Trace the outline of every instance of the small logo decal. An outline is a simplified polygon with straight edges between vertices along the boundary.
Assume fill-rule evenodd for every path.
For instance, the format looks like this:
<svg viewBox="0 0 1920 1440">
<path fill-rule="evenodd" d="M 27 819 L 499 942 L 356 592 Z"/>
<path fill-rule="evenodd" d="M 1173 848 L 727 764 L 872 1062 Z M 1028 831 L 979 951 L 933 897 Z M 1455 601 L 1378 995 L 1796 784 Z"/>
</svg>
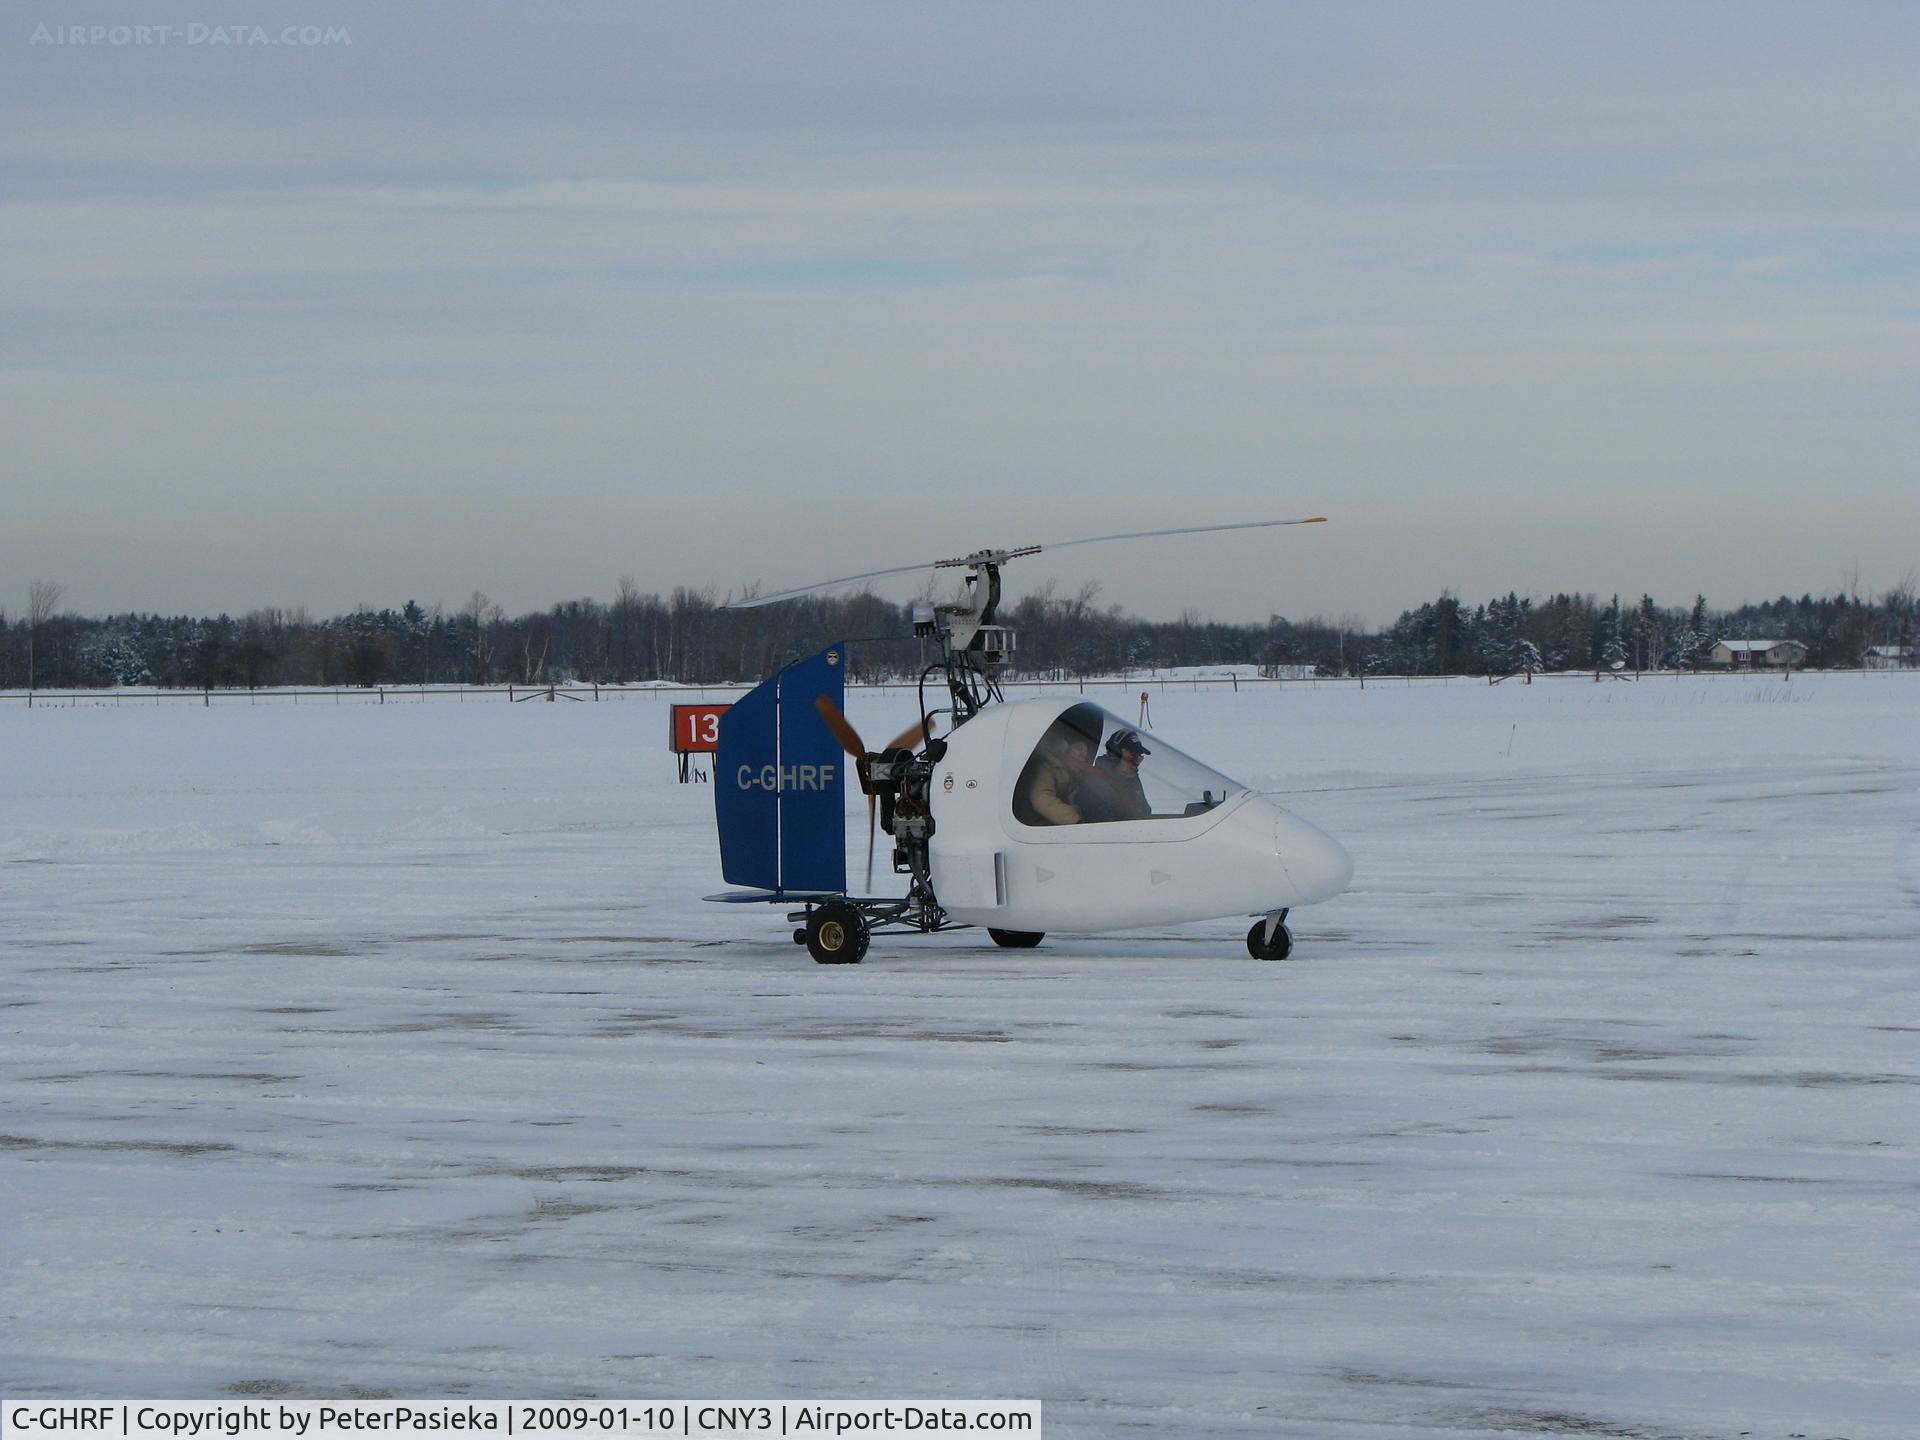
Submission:
<svg viewBox="0 0 1920 1440">
<path fill-rule="evenodd" d="M 831 666 L 838 666 L 840 659 L 838 650 L 829 650 L 826 654 L 825 658 L 827 663 Z"/>
<path fill-rule="evenodd" d="M 977 788 L 978 781 L 970 779 L 966 783 L 966 787 L 970 790 L 978 789 Z"/>
<path fill-rule="evenodd" d="M 949 792 L 953 791 L 955 782 L 953 775 L 949 774 L 943 779 L 943 790 Z"/>
</svg>

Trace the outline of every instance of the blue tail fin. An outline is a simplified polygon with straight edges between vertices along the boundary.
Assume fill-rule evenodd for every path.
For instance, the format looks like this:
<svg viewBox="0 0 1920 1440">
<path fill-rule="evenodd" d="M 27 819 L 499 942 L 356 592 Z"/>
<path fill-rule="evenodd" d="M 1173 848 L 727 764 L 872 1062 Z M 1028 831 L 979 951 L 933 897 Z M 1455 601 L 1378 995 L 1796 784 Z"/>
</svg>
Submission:
<svg viewBox="0 0 1920 1440">
<path fill-rule="evenodd" d="M 720 721 L 714 788 L 723 873 L 726 882 L 777 891 L 846 892 L 845 779 L 849 761 L 815 708 L 816 698 L 826 696 L 838 710 L 844 701 L 844 644 L 836 644 L 775 674 L 729 708 Z"/>
</svg>

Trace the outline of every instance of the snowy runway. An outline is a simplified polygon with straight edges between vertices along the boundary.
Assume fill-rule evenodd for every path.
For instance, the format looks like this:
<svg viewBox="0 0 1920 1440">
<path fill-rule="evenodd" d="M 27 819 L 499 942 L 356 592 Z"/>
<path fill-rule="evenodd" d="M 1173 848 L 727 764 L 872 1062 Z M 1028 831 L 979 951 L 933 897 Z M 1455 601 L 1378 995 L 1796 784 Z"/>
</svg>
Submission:
<svg viewBox="0 0 1920 1440">
<path fill-rule="evenodd" d="M 1358 866 L 1349 895 L 1296 915 L 1293 963 L 1249 961 L 1235 921 L 1000 952 L 972 935 L 877 941 L 862 967 L 814 967 L 775 911 L 700 904 L 719 885 L 707 788 L 672 784 L 662 702 L 0 709 L 0 1369 L 0 1393 L 1040 1397 L 1051 1435 L 1911 1435 L 1915 1427 L 1916 1034 L 1920 1034 L 1920 676 L 1802 676 L 1790 684 L 1738 678 L 1156 694 L 1159 730 L 1344 839 Z M 848 713 L 869 734 L 900 729 L 907 702 L 856 693 Z"/>
</svg>

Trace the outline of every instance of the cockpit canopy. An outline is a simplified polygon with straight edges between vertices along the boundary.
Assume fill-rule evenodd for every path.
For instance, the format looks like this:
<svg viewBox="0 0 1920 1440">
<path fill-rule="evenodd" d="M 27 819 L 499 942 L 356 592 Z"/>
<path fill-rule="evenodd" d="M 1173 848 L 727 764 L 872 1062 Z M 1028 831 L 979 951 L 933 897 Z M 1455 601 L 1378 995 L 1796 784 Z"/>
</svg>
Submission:
<svg viewBox="0 0 1920 1440">
<path fill-rule="evenodd" d="M 1022 770 L 1012 796 L 1014 817 L 1023 824 L 1038 827 L 1172 819 L 1199 815 L 1247 789 L 1157 737 L 1089 701 L 1067 709 L 1046 728 Z"/>
</svg>

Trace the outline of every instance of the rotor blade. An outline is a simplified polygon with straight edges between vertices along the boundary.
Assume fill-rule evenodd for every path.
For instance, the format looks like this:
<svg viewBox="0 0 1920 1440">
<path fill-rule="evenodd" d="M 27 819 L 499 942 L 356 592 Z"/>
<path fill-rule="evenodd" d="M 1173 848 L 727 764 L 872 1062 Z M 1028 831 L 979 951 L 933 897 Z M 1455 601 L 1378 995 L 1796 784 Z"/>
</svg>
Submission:
<svg viewBox="0 0 1920 1440">
<path fill-rule="evenodd" d="M 1270 527 L 1325 523 L 1325 516 L 1272 520 L 1118 533 L 1049 543 L 1045 545 L 1021 547 L 1014 552 L 993 552 L 1001 559 L 1018 558 L 1047 550 L 1120 540 Z M 731 602 L 720 608 L 732 610 L 754 608 L 862 581 L 944 567 L 954 567 L 973 563 L 969 558 L 952 558 L 868 571 Z"/>
<path fill-rule="evenodd" d="M 861 738 L 830 698 L 824 694 L 815 696 L 814 707 L 830 731 L 846 753 L 858 759 L 866 754 Z"/>
<path fill-rule="evenodd" d="M 1326 523 L 1326 516 L 1316 516 L 1303 518 L 1272 520 L 1118 533 L 1049 543 L 1036 548 L 1045 551 L 1093 543 L 1142 538 L 1321 523 Z"/>
<path fill-rule="evenodd" d="M 780 601 L 865 580 L 934 568 L 934 561 L 920 564 L 892 567 L 810 584 L 781 591 L 731 602 L 720 608 L 727 609 L 755 608 Z"/>
</svg>

